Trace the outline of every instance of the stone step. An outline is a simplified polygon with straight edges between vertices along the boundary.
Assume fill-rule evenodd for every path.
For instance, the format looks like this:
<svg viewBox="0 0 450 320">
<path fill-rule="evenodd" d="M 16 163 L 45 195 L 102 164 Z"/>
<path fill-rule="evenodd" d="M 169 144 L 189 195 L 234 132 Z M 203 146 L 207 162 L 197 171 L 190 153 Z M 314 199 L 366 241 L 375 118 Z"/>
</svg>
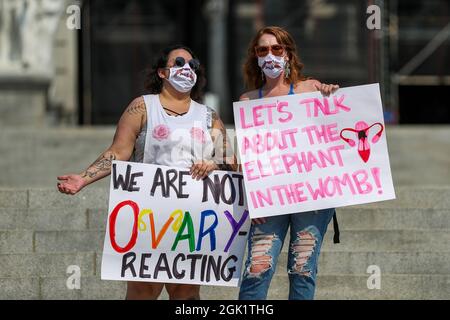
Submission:
<svg viewBox="0 0 450 320">
<path fill-rule="evenodd" d="M 74 196 L 62 194 L 58 191 L 56 186 L 57 182 L 55 174 L 54 181 L 54 188 L 13 189 L 0 188 L 0 208 L 33 209 L 55 209 L 76 208 L 80 209 L 97 208 L 108 208 L 109 188 L 109 181 L 107 178 L 108 186 L 101 188 L 94 186 L 89 186 L 76 195 Z"/>
<path fill-rule="evenodd" d="M 25 253 L 32 253 L 34 250 L 34 235 L 33 231 L 29 230 L 19 230 L 15 231 L 0 231 L 0 255 L 11 253 L 18 253 L 16 254 Z"/>
<path fill-rule="evenodd" d="M 114 134 L 114 127 L 97 127 L 52 129 L 44 128 L 37 130 L 22 128 L 9 128 L 0 127 L 0 152 L 1 156 L 0 163 L 0 186 L 17 187 L 33 187 L 56 186 L 56 176 L 64 174 L 81 172 L 96 159 L 111 144 Z"/>
<path fill-rule="evenodd" d="M 433 209 L 395 209 L 341 208 L 337 210 L 340 230 L 407 230 L 450 229 L 450 209 L 445 210 Z M 86 230 L 105 230 L 107 215 L 107 209 L 86 209 L 75 207 L 71 208 L 48 209 L 44 208 L 36 209 L 24 209 L 4 208 L 0 209 L 0 231 L 19 230 L 52 231 L 61 230 L 83 231 Z M 332 224 L 330 224 L 328 231 L 332 231 Z"/>
<path fill-rule="evenodd" d="M 86 230 L 90 229 L 88 224 L 89 216 L 88 210 L 76 207 L 71 208 L 49 209 L 24 209 L 4 208 L 0 209 L 0 231 L 23 230 L 45 231 L 60 230 Z"/>
<path fill-rule="evenodd" d="M 101 251 L 103 248 L 105 233 L 102 231 L 36 231 L 34 234 L 34 244 L 35 252 L 40 253 L 61 253 L 80 252 Z"/>
<path fill-rule="evenodd" d="M 446 274 L 450 275 L 450 253 L 440 253 L 406 252 L 408 253 L 394 252 L 390 253 L 384 252 L 342 252 L 324 251 L 320 253 L 318 269 L 320 274 L 366 274 L 369 266 L 375 265 L 380 268 L 381 273 L 386 274 Z M 276 274 L 286 274 L 287 270 L 288 253 L 281 252 L 276 267 Z M 97 253 L 96 262 L 96 272 L 100 275 L 102 257 L 101 253 Z M 244 263 L 247 260 L 245 256 Z"/>
<path fill-rule="evenodd" d="M 397 186 L 395 187 L 396 199 L 388 201 L 376 202 L 367 204 L 351 206 L 346 208 L 378 208 L 393 209 L 397 208 L 408 209 L 450 209 L 450 188 L 449 184 L 444 186 L 434 187 L 433 186 L 419 187 Z"/>
<path fill-rule="evenodd" d="M 29 207 L 29 190 L 25 189 L 7 189 L 3 187 L 0 190 L 0 208 L 17 208 L 24 209 Z"/>
<path fill-rule="evenodd" d="M 45 208 L 49 209 L 62 208 L 107 208 L 109 191 L 108 187 L 89 186 L 75 196 L 64 195 L 58 192 L 56 188 L 56 174 L 55 177 L 54 188 L 14 189 L 0 189 L 0 208 L 14 208 L 21 209 L 30 208 L 34 209 Z M 410 209 L 450 209 L 450 186 L 422 187 L 408 187 L 402 186 L 396 188 L 397 199 L 393 200 L 361 205 L 346 207 L 355 209 L 364 208 L 376 208 L 393 209 L 397 208 Z"/>
<path fill-rule="evenodd" d="M 315 299 L 320 300 L 345 300 L 349 299 L 354 300 L 395 300 L 404 299 L 408 300 L 419 299 L 441 299 L 448 300 L 450 297 L 450 275 L 412 275 L 408 274 L 394 275 L 385 274 L 381 276 L 381 283 L 380 289 L 368 289 L 367 282 L 370 275 L 347 275 L 319 275 L 317 281 L 317 289 Z M 268 297 L 270 299 L 282 299 L 284 300 L 288 298 L 288 277 L 286 276 L 276 276 L 272 281 Z"/>
<path fill-rule="evenodd" d="M 392 230 L 431 229 L 450 229 L 450 209 L 414 209 L 392 208 L 387 209 L 379 208 L 357 208 L 348 207 L 337 209 L 337 214 L 340 230 Z M 333 226 L 330 224 L 330 228 Z"/>
<path fill-rule="evenodd" d="M 359 277 L 355 276 L 340 276 L 330 277 L 326 280 L 326 285 L 321 284 L 322 279 L 318 280 L 320 288 L 317 293 L 316 299 L 325 300 L 422 300 L 446 300 L 450 299 L 450 276 L 446 275 L 384 275 L 381 279 L 381 289 L 367 289 L 367 281 L 368 277 L 364 275 Z"/>
<path fill-rule="evenodd" d="M 446 274 L 450 275 L 450 252 L 422 252 L 418 251 L 402 252 L 346 252 L 322 251 L 319 257 L 319 262 L 318 266 L 319 274 L 366 274 L 369 266 L 378 266 L 383 274 Z M 276 274 L 286 274 L 288 257 L 288 252 L 281 252 L 279 258 L 276 269 Z"/>
<path fill-rule="evenodd" d="M 450 274 L 450 253 L 435 253 L 413 252 L 408 253 L 364 252 L 337 252 L 323 251 L 320 256 L 319 263 L 319 274 L 366 274 L 368 266 L 375 265 L 379 266 L 382 274 Z M 83 276 L 97 275 L 101 274 L 101 253 L 87 252 L 79 252 L 77 253 L 49 254 L 36 253 L 22 254 L 2 254 L 0 261 L 0 278 L 45 277 L 57 277 L 66 276 L 66 271 L 69 266 L 76 265 L 80 267 Z M 287 253 L 281 252 L 276 268 L 276 274 L 286 274 L 287 262 Z"/>
<path fill-rule="evenodd" d="M 96 274 L 97 256 L 94 252 L 79 252 L 77 253 L 55 254 L 40 254 L 36 253 L 24 254 L 2 254 L 0 258 L 0 278 L 11 278 L 46 277 L 63 277 L 67 276 L 67 268 L 72 265 L 76 265 L 80 267 L 83 276 L 91 276 Z"/>
<path fill-rule="evenodd" d="M 388 209 L 374 208 L 370 209 L 366 208 L 355 208 L 347 207 L 345 208 L 338 208 L 337 214 L 340 230 L 389 230 L 422 229 L 450 229 L 450 209 L 443 210 L 435 209 Z M 88 209 L 87 212 L 89 221 L 88 222 L 89 228 L 93 230 L 105 230 L 107 215 L 107 209 Z M 330 223 L 328 230 L 332 231 L 332 223 Z"/>
<path fill-rule="evenodd" d="M 446 299 L 450 299 L 450 275 L 411 275 L 407 274 L 397 275 L 385 275 L 381 277 L 380 289 L 368 289 L 367 285 L 368 275 L 347 275 L 320 275 L 317 280 L 316 300 L 327 300 L 362 299 L 366 300 L 383 299 Z M 2 289 L 0 293 L 0 299 L 54 299 L 63 300 L 70 299 L 77 300 L 81 299 L 90 300 L 104 299 L 109 300 L 124 300 L 126 292 L 126 283 L 122 281 L 102 281 L 99 276 L 82 276 L 80 290 L 67 288 L 67 277 L 44 277 L 14 278 L 8 279 L 0 278 L 0 285 Z M 203 300 L 237 300 L 239 288 L 211 286 L 202 286 L 200 293 Z M 272 280 L 267 299 L 276 300 L 286 300 L 288 296 L 288 276 L 275 275 Z M 164 300 L 168 299 L 168 293 L 164 289 L 159 299 Z"/>
<path fill-rule="evenodd" d="M 341 244 L 332 244 L 333 233 L 331 229 L 325 236 L 323 248 L 328 250 L 342 252 L 362 252 L 366 251 L 383 252 L 412 252 L 416 251 L 433 252 L 450 251 L 450 232 L 446 230 L 401 230 L 397 231 L 375 230 L 367 230 L 341 231 Z M 30 247 L 30 239 L 32 239 L 32 247 L 36 253 L 57 253 L 91 251 L 101 251 L 103 247 L 103 243 L 105 235 L 103 231 L 74 231 L 66 230 L 64 231 L 35 231 L 32 238 L 30 238 L 30 231 L 13 231 L 0 232 L 0 240 L 3 236 L 8 240 L 0 249 L 0 253 L 15 253 L 14 248 L 23 244 Z M 282 251 L 288 251 L 288 235 Z M 21 232 L 25 235 L 22 240 L 21 236 Z M 11 248 L 10 250 L 7 243 L 11 243 Z M 9 235 L 9 234 L 17 235 L 15 237 Z"/>
<path fill-rule="evenodd" d="M 0 300 L 37 300 L 41 299 L 40 288 L 40 278 L 34 277 L 35 278 L 27 277 L 21 278 L 0 278 Z"/>
<path fill-rule="evenodd" d="M 448 299 L 450 296 L 450 292 L 448 288 L 450 281 L 450 276 L 446 275 L 431 276 L 429 275 L 384 275 L 381 279 L 381 285 L 380 289 L 368 289 L 367 285 L 368 275 L 319 275 L 317 281 L 317 288 L 315 298 L 317 300 L 374 300 L 378 299 L 383 300 L 391 299 L 395 300 L 404 299 L 408 300 L 415 299 Z M 288 298 L 288 290 L 289 286 L 288 277 L 286 276 L 275 276 L 272 282 L 267 299 L 279 300 L 280 299 L 284 300 Z"/>
<path fill-rule="evenodd" d="M 450 251 L 450 233 L 449 229 L 429 230 L 345 230 L 340 232 L 340 244 L 333 244 L 333 237 L 334 233 L 332 228 L 328 228 L 323 245 L 323 248 L 333 251 L 357 252 L 361 251 L 384 252 L 409 252 L 414 251 L 431 252 Z M 285 244 L 283 250 L 286 251 L 290 248 Z"/>
</svg>

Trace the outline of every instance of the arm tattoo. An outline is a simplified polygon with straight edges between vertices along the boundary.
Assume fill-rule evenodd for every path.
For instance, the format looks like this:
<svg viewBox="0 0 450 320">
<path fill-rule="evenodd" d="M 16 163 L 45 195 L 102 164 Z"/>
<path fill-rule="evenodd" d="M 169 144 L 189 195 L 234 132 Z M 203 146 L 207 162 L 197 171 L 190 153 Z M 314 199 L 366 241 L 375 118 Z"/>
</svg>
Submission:
<svg viewBox="0 0 450 320">
<path fill-rule="evenodd" d="M 87 177 L 92 178 L 96 177 L 98 173 L 103 172 L 109 172 L 111 169 L 113 159 L 114 160 L 116 160 L 116 156 L 112 153 L 111 152 L 107 152 L 97 159 L 82 175 L 83 178 Z"/>
<path fill-rule="evenodd" d="M 140 99 L 132 102 L 130 106 L 126 109 L 126 111 L 128 114 L 135 115 L 144 114 L 146 111 L 146 109 L 144 101 L 141 99 Z"/>
</svg>

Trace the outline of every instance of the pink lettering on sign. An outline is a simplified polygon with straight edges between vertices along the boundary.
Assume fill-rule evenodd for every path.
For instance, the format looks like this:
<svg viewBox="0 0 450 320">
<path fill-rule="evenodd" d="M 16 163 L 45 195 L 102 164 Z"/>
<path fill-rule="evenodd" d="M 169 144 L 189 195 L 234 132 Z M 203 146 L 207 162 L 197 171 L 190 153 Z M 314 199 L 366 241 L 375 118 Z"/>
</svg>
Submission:
<svg viewBox="0 0 450 320">
<path fill-rule="evenodd" d="M 244 171 L 248 180 L 251 181 L 270 176 L 284 174 L 310 172 L 314 169 L 321 169 L 333 166 L 343 167 L 344 165 L 341 152 L 345 147 L 342 145 L 336 145 L 323 150 L 302 152 L 296 153 L 289 153 L 278 155 L 274 155 L 267 158 L 249 161 L 244 163 Z"/>
<path fill-rule="evenodd" d="M 253 205 L 255 208 L 260 207 L 264 207 L 266 202 L 269 206 L 273 206 L 273 202 L 271 194 L 269 190 L 266 191 L 266 193 L 262 193 L 264 192 L 260 190 L 255 191 L 257 192 L 251 192 L 251 197 Z"/>
<path fill-rule="evenodd" d="M 304 202 L 308 200 L 307 196 L 304 195 L 304 189 L 303 191 L 304 183 L 293 183 L 295 184 L 282 185 L 274 186 L 265 190 L 261 190 L 251 191 L 250 195 L 252 202 L 254 208 L 265 207 L 266 205 L 271 206 L 274 204 L 273 198 L 278 199 L 278 201 L 281 205 L 290 204 L 294 204 Z"/>
<path fill-rule="evenodd" d="M 299 102 L 301 105 L 305 105 L 308 118 L 315 117 L 315 118 L 323 115 L 327 116 L 337 114 L 343 111 L 347 112 L 351 111 L 351 108 L 343 104 L 343 100 L 345 99 L 345 95 L 341 95 L 340 97 L 334 96 L 333 97 L 332 103 L 330 103 L 331 98 L 324 97 L 320 98 L 314 98 L 304 99 Z"/>
<path fill-rule="evenodd" d="M 261 154 L 265 152 L 269 152 L 275 149 L 280 150 L 284 150 L 290 148 L 297 148 L 297 143 L 294 135 L 298 132 L 298 128 L 293 128 L 280 131 L 274 131 L 262 133 L 258 133 L 250 137 L 244 136 L 242 140 L 242 151 L 243 155 L 247 155 L 248 152 L 251 152 L 255 154 Z"/>
<path fill-rule="evenodd" d="M 369 175 L 366 170 L 362 169 L 363 170 L 359 170 L 352 174 L 352 177 L 354 181 L 359 194 L 367 194 L 371 192 L 373 188 L 371 184 L 368 181 Z"/>
<path fill-rule="evenodd" d="M 315 201 L 323 199 L 340 197 L 346 195 L 359 196 L 368 195 L 377 189 L 379 194 L 383 192 L 380 178 L 380 168 L 376 167 L 369 170 L 364 169 L 351 173 L 345 173 L 340 176 L 327 176 L 319 178 L 315 181 L 307 181 L 284 185 L 278 185 L 250 192 L 252 203 L 254 208 L 260 208 L 275 205 L 288 205 L 303 202 L 310 200 Z"/>
<path fill-rule="evenodd" d="M 341 177 L 335 176 L 333 177 L 334 183 L 336 187 L 338 193 L 341 197 L 343 194 L 343 187 L 348 187 L 349 192 L 350 190 L 351 195 L 356 195 L 356 191 L 353 185 L 351 178 L 348 174 L 345 174 Z"/>
<path fill-rule="evenodd" d="M 313 145 L 316 143 L 326 143 L 338 141 L 340 140 L 340 136 L 337 130 L 337 123 L 333 123 L 333 124 L 317 126 L 315 125 L 309 126 L 302 129 L 302 132 L 307 134 L 309 143 Z"/>
<path fill-rule="evenodd" d="M 376 167 L 374 168 L 372 168 L 371 171 L 373 177 L 378 190 L 378 194 L 382 194 L 383 192 L 381 184 L 380 173 L 380 168 Z"/>
<path fill-rule="evenodd" d="M 275 103 L 261 105 L 250 108 L 241 107 L 239 110 L 240 120 L 240 124 L 242 129 L 246 129 L 254 127 L 259 127 L 276 123 L 274 122 L 286 123 L 292 120 L 293 114 L 287 110 L 289 105 L 287 101 L 282 101 Z M 251 120 L 247 122 L 246 119 L 251 117 Z M 250 113 L 247 116 L 246 112 Z"/>
</svg>

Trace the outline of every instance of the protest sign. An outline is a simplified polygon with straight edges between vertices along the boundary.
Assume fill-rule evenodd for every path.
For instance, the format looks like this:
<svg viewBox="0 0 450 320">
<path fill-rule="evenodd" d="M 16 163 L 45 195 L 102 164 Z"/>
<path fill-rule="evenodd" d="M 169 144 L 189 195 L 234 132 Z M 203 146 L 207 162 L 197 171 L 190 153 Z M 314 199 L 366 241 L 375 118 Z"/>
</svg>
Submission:
<svg viewBox="0 0 450 320">
<path fill-rule="evenodd" d="M 395 195 L 391 174 L 386 139 L 386 129 L 384 124 L 381 98 L 378 84 L 374 84 L 340 89 L 333 95 L 325 97 L 319 92 L 300 94 L 237 102 L 234 103 L 234 113 L 239 153 L 242 165 L 248 204 L 251 218 L 261 217 L 308 211 L 394 199 Z"/>
<path fill-rule="evenodd" d="M 148 164 L 114 161 L 112 167 L 108 217 L 102 262 L 101 279 L 108 280 L 140 281 L 237 286 L 239 282 L 243 257 L 250 224 L 244 190 L 242 175 L 234 172 L 214 171 L 204 180 L 193 180 L 188 169 L 172 168 Z"/>
</svg>

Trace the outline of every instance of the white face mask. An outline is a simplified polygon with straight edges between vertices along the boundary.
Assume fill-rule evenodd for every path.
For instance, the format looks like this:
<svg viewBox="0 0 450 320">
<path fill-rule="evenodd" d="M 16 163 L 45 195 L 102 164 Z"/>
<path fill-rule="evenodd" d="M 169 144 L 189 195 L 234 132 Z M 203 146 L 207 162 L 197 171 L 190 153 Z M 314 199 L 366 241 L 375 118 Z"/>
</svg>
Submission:
<svg viewBox="0 0 450 320">
<path fill-rule="evenodd" d="M 187 63 L 182 67 L 174 67 L 170 68 L 170 75 L 168 80 L 171 85 L 178 91 L 184 93 L 189 92 L 195 85 L 197 80 L 197 76 L 196 74 Z"/>
<path fill-rule="evenodd" d="M 273 79 L 278 77 L 283 72 L 285 65 L 286 62 L 284 57 L 279 57 L 275 56 L 270 53 L 267 56 L 263 57 L 258 57 L 258 64 L 266 76 Z"/>
</svg>

